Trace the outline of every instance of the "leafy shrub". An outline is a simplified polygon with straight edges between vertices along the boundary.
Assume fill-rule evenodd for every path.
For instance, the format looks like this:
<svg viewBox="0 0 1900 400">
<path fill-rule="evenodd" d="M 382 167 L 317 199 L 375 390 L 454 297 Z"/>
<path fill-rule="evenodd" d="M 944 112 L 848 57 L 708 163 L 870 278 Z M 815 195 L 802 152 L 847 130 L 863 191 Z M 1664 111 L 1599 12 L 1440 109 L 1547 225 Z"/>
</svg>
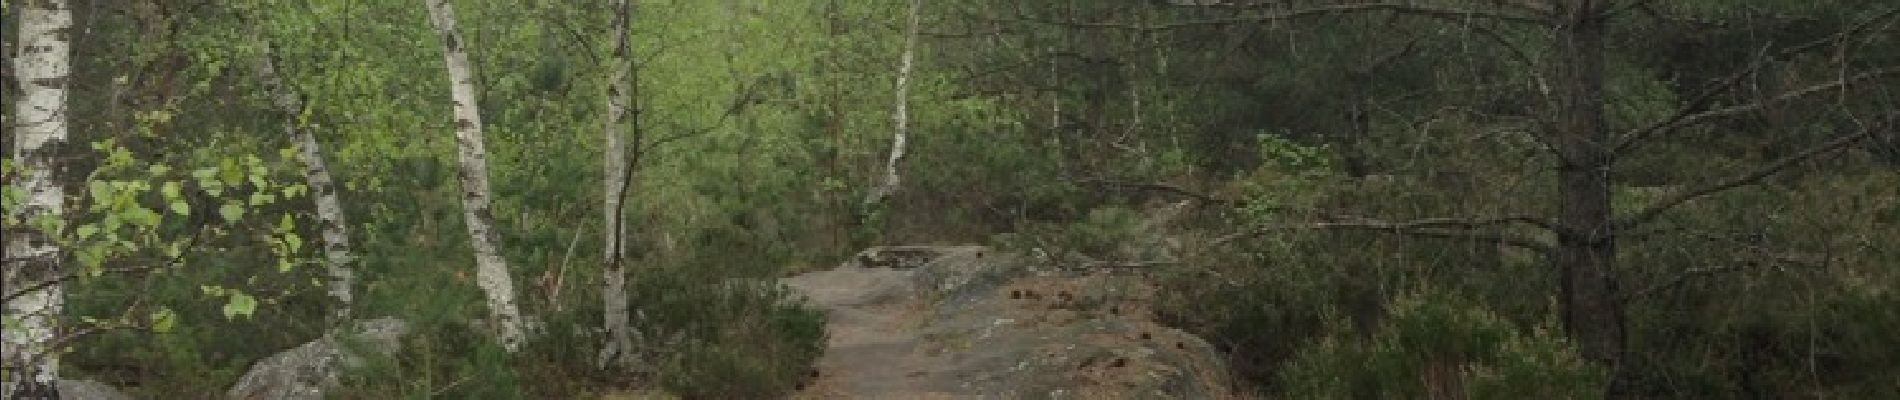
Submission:
<svg viewBox="0 0 1900 400">
<path fill-rule="evenodd" d="M 1390 317 L 1369 339 L 1349 334 L 1352 329 L 1339 329 L 1302 349 L 1281 373 L 1287 397 L 1318 398 L 1437 398 L 1446 397 L 1489 399 L 1549 398 L 1557 399 L 1598 398 L 1608 374 L 1580 358 L 1564 337 L 1543 325 L 1527 331 L 1468 300 L 1427 290 L 1400 296 L 1389 307 Z"/>
<path fill-rule="evenodd" d="M 992 239 L 1002 248 L 1026 254 L 1045 254 L 1058 264 L 1071 264 L 1095 260 L 1144 260 L 1153 258 L 1140 244 L 1144 243 L 1147 235 L 1142 229 L 1143 217 L 1139 212 L 1121 207 L 1108 206 L 1091 209 L 1084 220 L 1072 222 L 1027 222 L 1015 233 L 1000 235 Z"/>
<path fill-rule="evenodd" d="M 652 379 L 668 392 L 687 398 L 746 399 L 781 397 L 796 388 L 805 378 L 826 344 L 823 313 L 797 302 L 790 290 L 770 280 L 721 278 L 715 273 L 695 272 L 718 269 L 688 267 L 640 269 L 631 280 L 631 298 L 637 313 L 633 322 L 640 335 L 643 357 Z"/>
</svg>

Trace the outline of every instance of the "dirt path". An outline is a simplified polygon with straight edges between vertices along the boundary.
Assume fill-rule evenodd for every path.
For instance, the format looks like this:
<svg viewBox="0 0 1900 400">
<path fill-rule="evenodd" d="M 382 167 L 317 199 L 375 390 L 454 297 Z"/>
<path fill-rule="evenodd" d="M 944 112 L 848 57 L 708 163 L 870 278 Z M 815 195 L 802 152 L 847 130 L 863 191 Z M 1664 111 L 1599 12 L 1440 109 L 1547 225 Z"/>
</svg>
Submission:
<svg viewBox="0 0 1900 400">
<path fill-rule="evenodd" d="M 919 331 L 922 303 L 913 297 L 911 270 L 847 267 L 786 278 L 785 283 L 809 297 L 814 305 L 828 311 L 828 350 L 818 363 L 818 379 L 795 398 L 893 398 L 912 399 L 953 398 L 954 381 L 935 373 L 933 366 L 943 362 L 918 351 L 923 340 Z"/>
</svg>

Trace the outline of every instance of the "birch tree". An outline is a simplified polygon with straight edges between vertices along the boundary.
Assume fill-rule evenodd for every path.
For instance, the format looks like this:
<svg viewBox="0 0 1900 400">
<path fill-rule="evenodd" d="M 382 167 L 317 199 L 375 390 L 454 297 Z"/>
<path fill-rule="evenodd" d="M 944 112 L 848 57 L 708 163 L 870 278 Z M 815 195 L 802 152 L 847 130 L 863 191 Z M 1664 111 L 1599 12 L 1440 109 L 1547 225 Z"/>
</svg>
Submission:
<svg viewBox="0 0 1900 400">
<path fill-rule="evenodd" d="M 632 69 L 631 45 L 629 41 L 632 9 L 631 0 L 614 0 L 613 5 L 615 43 L 610 60 L 613 69 L 605 95 L 607 115 L 603 124 L 604 140 L 603 172 L 604 252 L 603 323 L 609 338 L 599 357 L 599 364 L 604 367 L 610 363 L 628 361 L 632 352 L 632 340 L 624 263 L 626 259 L 623 216 L 625 196 L 633 174 L 627 151 L 622 128 L 626 123 L 628 107 L 632 104 L 631 86 L 637 86 L 637 82 L 630 82 Z"/>
<path fill-rule="evenodd" d="M 8 298 L 4 304 L 4 333 L 0 335 L 0 362 L 4 362 L 4 370 L 0 370 L 0 399 L 57 399 L 59 318 L 64 307 L 62 251 L 53 238 L 62 223 L 64 193 L 59 181 L 64 172 L 56 163 L 58 152 L 68 138 L 66 102 L 70 65 L 70 34 L 73 18 L 68 3 L 63 0 L 24 1 L 19 10 L 19 46 L 13 60 L 21 96 L 15 99 L 17 125 L 8 128 L 15 135 L 10 158 L 18 173 L 7 189 L 18 190 L 25 195 L 24 203 L 8 209 L 4 274 L 4 287 Z"/>
<path fill-rule="evenodd" d="M 464 214 L 477 264 L 477 283 L 487 298 L 492 321 L 505 349 L 510 352 L 517 350 L 524 335 L 508 265 L 498 249 L 498 234 L 492 225 L 486 163 L 481 123 L 471 70 L 463 40 L 457 32 L 453 8 L 449 0 L 425 0 L 430 16 L 443 42 L 454 110 Z"/>
<path fill-rule="evenodd" d="M 908 94 L 918 32 L 921 0 L 910 0 L 904 45 L 898 69 L 893 115 L 894 128 L 893 143 L 885 166 L 882 183 L 872 189 L 864 200 L 862 209 L 868 214 L 870 210 L 896 191 L 901 186 L 898 166 L 905 155 L 908 136 Z"/>
<path fill-rule="evenodd" d="M 328 283 L 329 295 L 338 301 L 332 313 L 333 322 L 347 321 L 353 308 L 354 262 L 347 225 L 332 178 L 315 136 L 299 122 L 304 114 L 304 105 L 300 96 L 276 73 L 276 54 L 271 43 L 266 42 L 259 70 L 260 75 L 284 119 L 284 131 L 298 148 L 306 169 L 305 178 L 314 195 L 313 199 L 321 225 L 321 233 L 326 261 L 326 271 L 330 279 Z"/>
</svg>

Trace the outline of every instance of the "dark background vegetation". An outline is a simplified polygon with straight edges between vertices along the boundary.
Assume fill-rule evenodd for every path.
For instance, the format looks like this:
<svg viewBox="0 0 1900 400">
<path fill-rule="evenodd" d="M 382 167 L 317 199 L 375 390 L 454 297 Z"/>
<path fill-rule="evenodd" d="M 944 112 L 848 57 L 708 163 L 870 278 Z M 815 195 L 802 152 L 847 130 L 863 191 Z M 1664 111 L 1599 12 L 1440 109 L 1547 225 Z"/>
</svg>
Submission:
<svg viewBox="0 0 1900 400">
<path fill-rule="evenodd" d="M 1684 115 L 1742 107 L 1645 140 L 1606 165 L 1611 206 L 1619 219 L 1683 192 L 1771 166 L 1769 175 L 1686 201 L 1616 235 L 1613 281 L 1627 339 L 1612 363 L 1582 350 L 1563 293 L 1566 267 L 1503 236 L 1557 247 L 1562 235 L 1524 224 L 1396 225 L 1429 219 L 1554 218 L 1565 208 L 1553 104 L 1563 103 L 1561 10 L 1583 1 L 1435 1 L 1418 8 L 1359 9 L 1328 1 L 925 1 L 912 107 L 913 135 L 903 188 L 881 209 L 857 210 L 889 147 L 891 95 L 906 6 L 899 1 L 643 1 L 635 18 L 642 124 L 657 137 L 681 136 L 646 156 L 626 214 L 634 245 L 632 296 L 647 363 L 636 371 L 599 371 L 600 116 L 609 24 L 600 1 L 457 1 L 479 76 L 501 236 L 525 308 L 547 328 L 515 356 L 479 334 L 484 313 L 461 220 L 440 51 L 419 3 L 346 1 L 259 3 L 78 0 L 68 194 L 97 181 L 164 181 L 202 168 L 295 183 L 301 171 L 255 74 L 254 27 L 279 43 L 288 80 L 308 97 L 362 255 L 359 316 L 403 316 L 419 326 L 404 351 L 350 376 L 346 398 L 549 398 L 651 386 L 691 398 L 764 398 L 792 391 L 823 348 L 822 315 L 790 304 L 768 279 L 831 266 L 868 244 L 983 243 L 1168 264 L 1154 271 L 1171 290 L 1159 316 L 1218 345 L 1248 391 L 1271 397 L 1376 398 L 1591 398 L 1867 398 L 1900 397 L 1900 184 L 1900 76 L 1900 5 L 1875 0 L 1609 1 L 1603 4 L 1602 130 L 1621 136 Z M 275 252 L 261 240 L 288 217 L 295 235 L 317 242 L 308 200 L 292 198 L 257 207 L 240 221 L 167 220 L 141 246 L 198 237 L 165 269 L 82 279 L 69 289 L 71 323 L 114 327 L 73 342 L 64 373 L 113 383 L 141 395 L 214 396 L 259 358 L 321 335 L 325 308 L 314 246 Z M 204 286 L 239 288 L 264 300 L 255 316 L 228 318 Z M 1153 209 L 1186 200 L 1190 216 L 1162 231 L 1137 228 Z M 160 248 L 117 251 L 106 266 L 148 265 L 168 259 Z M 1175 245 L 1170 255 L 1117 252 L 1121 244 L 1162 237 Z M 92 222 L 117 210 L 80 197 L 69 218 Z M 1781 165 L 1775 162 L 1863 130 L 1852 143 Z M 156 333 L 146 317 L 161 309 L 177 313 L 177 327 Z M 1441 15 L 1422 8 L 1478 10 L 1487 15 Z M 12 1 L 2 31 L 15 32 Z"/>
</svg>

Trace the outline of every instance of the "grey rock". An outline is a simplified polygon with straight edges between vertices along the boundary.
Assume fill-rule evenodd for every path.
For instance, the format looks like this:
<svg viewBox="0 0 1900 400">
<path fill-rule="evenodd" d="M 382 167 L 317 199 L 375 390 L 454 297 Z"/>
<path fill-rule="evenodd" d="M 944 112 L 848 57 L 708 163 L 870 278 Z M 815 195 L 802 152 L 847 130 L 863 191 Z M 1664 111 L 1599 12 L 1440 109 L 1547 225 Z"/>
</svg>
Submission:
<svg viewBox="0 0 1900 400">
<path fill-rule="evenodd" d="M 62 379 L 57 382 L 60 398 L 71 400 L 132 400 L 132 397 L 107 384 L 91 380 L 75 379 Z"/>
<path fill-rule="evenodd" d="M 324 398 L 327 391 L 338 386 L 341 374 L 347 369 L 360 367 L 366 362 L 365 355 L 386 355 L 399 351 L 402 339 L 409 331 L 408 324 L 402 320 L 388 317 L 356 322 L 346 329 L 332 332 L 318 339 L 260 360 L 227 393 L 228 398 L 243 400 L 318 400 Z"/>
</svg>

